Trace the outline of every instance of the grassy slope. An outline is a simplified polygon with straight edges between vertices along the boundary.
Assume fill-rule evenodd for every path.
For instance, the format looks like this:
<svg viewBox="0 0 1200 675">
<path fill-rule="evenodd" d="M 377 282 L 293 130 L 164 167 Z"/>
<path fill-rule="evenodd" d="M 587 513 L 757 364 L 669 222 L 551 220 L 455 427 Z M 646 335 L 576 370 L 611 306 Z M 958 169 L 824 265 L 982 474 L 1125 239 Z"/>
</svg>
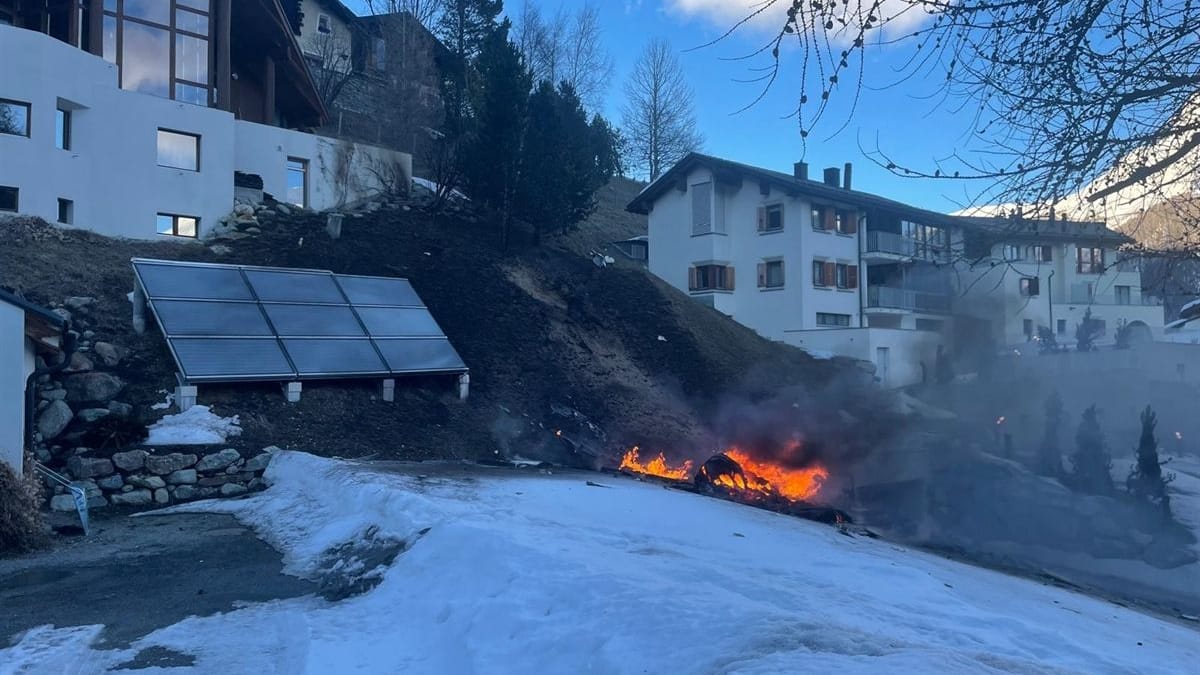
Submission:
<svg viewBox="0 0 1200 675">
<path fill-rule="evenodd" d="M 201 402 L 214 404 L 219 412 L 241 414 L 246 432 L 239 444 L 255 447 L 271 443 L 334 455 L 406 458 L 477 457 L 510 450 L 570 461 L 569 446 L 550 433 L 555 429 L 607 456 L 632 443 L 669 447 L 711 443 L 708 423 L 718 398 L 733 388 L 766 392 L 788 384 L 825 382 L 842 366 L 812 359 L 799 350 L 769 342 L 633 267 L 598 268 L 579 251 L 587 236 L 635 233 L 645 225 L 619 209 L 636 184 L 626 182 L 602 193 L 597 229 L 553 238 L 540 248 L 517 246 L 505 254 L 498 249 L 496 232 L 485 219 L 450 215 L 434 220 L 419 209 L 381 211 L 347 219 L 342 239 L 332 242 L 323 232 L 323 218 L 310 214 L 266 222 L 261 235 L 232 243 L 234 253 L 220 258 L 203 246 L 122 241 L 25 221 L 0 224 L 0 282 L 46 304 L 71 295 L 93 295 L 100 300 L 94 331 L 133 350 L 117 371 L 132 384 L 122 398 L 143 407 L 163 398 L 157 391 L 172 386 L 173 363 L 157 331 L 138 337 L 129 328 L 130 257 L 138 256 L 331 269 L 345 273 L 409 277 L 472 370 L 472 397 L 460 404 L 447 382 L 401 383 L 395 405 L 375 400 L 370 382 L 310 383 L 299 405 L 285 405 L 276 386 L 215 385 L 201 388 Z M 568 408 L 587 417 L 566 416 Z"/>
</svg>

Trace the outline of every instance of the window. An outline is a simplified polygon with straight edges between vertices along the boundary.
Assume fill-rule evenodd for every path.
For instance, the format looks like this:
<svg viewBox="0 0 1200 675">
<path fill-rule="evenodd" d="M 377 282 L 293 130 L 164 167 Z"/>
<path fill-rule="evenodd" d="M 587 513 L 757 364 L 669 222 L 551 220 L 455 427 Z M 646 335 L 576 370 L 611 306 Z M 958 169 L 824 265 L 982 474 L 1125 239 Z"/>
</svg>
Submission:
<svg viewBox="0 0 1200 675">
<path fill-rule="evenodd" d="M 760 233 L 765 232 L 775 232 L 782 231 L 784 226 L 783 208 L 783 204 L 773 204 L 758 208 L 758 217 L 757 228 Z"/>
<path fill-rule="evenodd" d="M 1046 245 L 1036 245 L 1031 247 L 1031 260 L 1039 262 L 1051 262 L 1053 258 L 1052 253 L 1052 246 Z"/>
<path fill-rule="evenodd" d="M 710 233 L 713 231 L 712 224 L 712 183 L 698 183 L 689 187 L 692 194 L 692 231 L 693 235 Z"/>
<path fill-rule="evenodd" d="M 902 235 L 904 240 L 906 249 L 910 250 L 913 257 L 920 259 L 938 261 L 949 260 L 949 235 L 947 231 L 939 227 L 924 225 L 915 222 L 904 220 L 901 224 Z"/>
<path fill-rule="evenodd" d="M 200 136 L 167 130 L 159 128 L 157 140 L 158 166 L 180 169 L 191 171 L 199 171 L 199 152 Z"/>
<path fill-rule="evenodd" d="M 1121 305 L 1127 305 L 1131 304 L 1131 286 L 1119 286 L 1115 286 L 1115 294 L 1116 304 Z"/>
<path fill-rule="evenodd" d="M 371 39 L 371 47 L 368 56 L 368 66 L 377 71 L 382 71 L 386 70 L 386 50 L 387 42 L 382 38 L 376 37 Z"/>
<path fill-rule="evenodd" d="M 837 287 L 841 289 L 850 289 L 857 288 L 858 284 L 858 266 L 838 263 L 835 269 Z"/>
<path fill-rule="evenodd" d="M 781 288 L 784 286 L 784 264 L 782 260 L 769 260 L 758 265 L 758 288 L 770 289 Z"/>
<path fill-rule="evenodd" d="M 635 243 L 630 246 L 630 257 L 635 260 L 647 260 L 648 249 L 646 244 L 642 243 Z"/>
<path fill-rule="evenodd" d="M 835 228 L 838 233 L 843 234 L 853 234 L 857 232 L 857 215 L 852 211 L 846 211 L 838 210 L 835 216 Z"/>
<path fill-rule="evenodd" d="M 332 25 L 330 16 L 325 14 L 319 14 L 318 19 L 318 25 L 317 27 L 318 33 L 325 34 L 332 34 Z"/>
<path fill-rule="evenodd" d="M 1004 245 L 1002 249 L 1002 259 L 1005 261 L 1018 261 L 1022 259 L 1020 247 L 1015 245 Z"/>
<path fill-rule="evenodd" d="M 1038 277 L 1024 277 L 1020 279 L 1019 284 L 1020 294 L 1025 297 L 1037 297 L 1040 292 L 1040 281 Z"/>
<path fill-rule="evenodd" d="M 26 137 L 30 137 L 30 104 L 28 103 L 5 99 L 0 99 L 0 134 L 7 134 Z"/>
<path fill-rule="evenodd" d="M 734 271 L 732 267 L 714 264 L 694 265 L 689 270 L 689 291 L 710 291 L 717 290 L 732 291 L 734 287 Z"/>
<path fill-rule="evenodd" d="M 838 274 L 838 265 L 834 262 L 814 259 L 813 264 L 813 285 L 816 287 L 832 287 L 837 284 Z"/>
<path fill-rule="evenodd" d="M 120 2 L 105 2 L 102 21 L 103 57 L 119 66 L 120 86 L 126 90 L 141 92 L 203 106 L 209 105 L 212 87 L 210 77 L 211 46 L 210 4 L 208 0 L 124 0 Z"/>
<path fill-rule="evenodd" d="M 836 212 L 832 207 L 824 206 L 814 206 L 811 213 L 812 223 L 812 229 L 819 231 L 830 231 L 835 230 L 837 226 L 836 219 Z"/>
<path fill-rule="evenodd" d="M 199 219 L 194 217 L 160 213 L 157 216 L 157 230 L 158 234 L 164 235 L 195 238 L 198 234 L 198 227 Z"/>
<path fill-rule="evenodd" d="M 1057 335 L 1066 335 L 1066 320 L 1062 319 L 1057 319 Z"/>
<path fill-rule="evenodd" d="M 1077 273 L 1082 274 L 1099 274 L 1103 273 L 1104 265 L 1104 250 L 1101 248 L 1089 248 L 1079 247 L 1077 250 Z"/>
<path fill-rule="evenodd" d="M 818 326 L 835 327 L 848 327 L 850 324 L 851 315 L 819 312 L 816 315 L 816 322 Z"/>
<path fill-rule="evenodd" d="M 72 115 L 71 111 L 58 108 L 56 111 L 56 148 L 64 150 L 71 150 L 71 129 Z"/>
<path fill-rule="evenodd" d="M 287 202 L 303 208 L 308 207 L 308 161 L 304 159 L 289 157 L 287 161 Z"/>
<path fill-rule="evenodd" d="M 73 210 L 74 204 L 72 200 L 62 198 L 58 198 L 58 215 L 57 222 L 63 224 L 71 224 L 73 221 Z"/>
<path fill-rule="evenodd" d="M 0 211 L 17 212 L 19 207 L 19 189 L 15 187 L 5 186 L 0 186 Z"/>
</svg>

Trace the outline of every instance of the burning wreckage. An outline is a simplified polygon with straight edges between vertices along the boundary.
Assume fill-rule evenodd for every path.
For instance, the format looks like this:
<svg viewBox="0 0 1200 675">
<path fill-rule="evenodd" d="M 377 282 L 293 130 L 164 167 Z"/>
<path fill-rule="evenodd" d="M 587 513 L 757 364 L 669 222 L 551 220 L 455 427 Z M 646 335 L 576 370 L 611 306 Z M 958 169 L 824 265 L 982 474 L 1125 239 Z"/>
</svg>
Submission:
<svg viewBox="0 0 1200 675">
<path fill-rule="evenodd" d="M 801 467 L 790 467 L 778 461 L 757 460 L 744 450 L 732 447 L 712 456 L 697 468 L 691 459 L 672 465 L 662 453 L 646 461 L 642 461 L 640 447 L 634 447 L 624 454 L 617 471 L 638 477 L 656 479 L 671 487 L 726 499 L 768 510 L 830 524 L 843 525 L 853 522 L 844 511 L 818 502 L 829 473 L 825 467 L 816 463 Z"/>
</svg>

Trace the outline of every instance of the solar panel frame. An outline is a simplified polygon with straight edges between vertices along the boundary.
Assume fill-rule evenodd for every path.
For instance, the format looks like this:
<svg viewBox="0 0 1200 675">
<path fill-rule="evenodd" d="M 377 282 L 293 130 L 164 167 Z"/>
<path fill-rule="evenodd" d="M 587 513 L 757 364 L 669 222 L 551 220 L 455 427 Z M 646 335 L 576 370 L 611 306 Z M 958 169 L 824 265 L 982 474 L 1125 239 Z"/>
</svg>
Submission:
<svg viewBox="0 0 1200 675">
<path fill-rule="evenodd" d="M 164 336 L 182 377 L 193 382 L 285 381 L 346 378 L 385 378 L 418 374 L 465 373 L 470 371 L 407 279 L 335 274 L 326 270 L 296 269 L 137 259 L 132 259 L 136 282 Z M 202 311 L 218 307 L 244 316 L 241 332 L 235 325 L 224 331 L 211 327 L 213 322 L 192 321 L 193 334 L 172 329 L 180 327 L 180 310 Z M 215 355 L 197 353 L 196 345 L 212 347 L 217 343 L 258 352 L 259 356 L 228 355 L 226 372 L 204 362 L 221 361 L 231 351 L 223 346 Z M 340 343 L 356 352 L 319 354 L 319 347 L 334 348 Z M 255 307 L 264 324 L 258 324 L 246 310 L 231 307 Z M 227 297 L 205 297 L 206 281 L 216 281 L 216 290 L 208 294 Z M 329 369 L 317 364 L 335 362 L 341 357 L 346 367 Z M 401 356 L 400 341 L 408 341 L 407 357 Z M 419 327 L 405 330 L 404 314 L 412 318 L 406 325 Z M 174 268 L 179 278 L 172 278 L 165 268 Z M 325 314 L 324 320 L 312 315 Z"/>
</svg>

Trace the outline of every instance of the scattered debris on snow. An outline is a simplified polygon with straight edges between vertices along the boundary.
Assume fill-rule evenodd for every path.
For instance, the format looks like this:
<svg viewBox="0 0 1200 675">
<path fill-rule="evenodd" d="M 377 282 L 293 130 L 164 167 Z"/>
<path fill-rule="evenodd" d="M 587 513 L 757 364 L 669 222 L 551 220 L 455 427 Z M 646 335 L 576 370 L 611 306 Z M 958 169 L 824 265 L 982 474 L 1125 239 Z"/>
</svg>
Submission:
<svg viewBox="0 0 1200 675">
<path fill-rule="evenodd" d="M 175 415 L 167 415 L 148 428 L 148 437 L 145 442 L 148 445 L 208 445 L 224 443 L 228 437 L 241 435 L 240 423 L 237 414 L 229 418 L 221 417 L 211 412 L 208 406 L 196 405 L 185 411 Z"/>
<path fill-rule="evenodd" d="M 159 390 L 158 393 L 166 395 L 164 401 L 151 405 L 151 410 L 165 410 L 170 408 L 174 403 L 174 394 L 165 390 Z"/>
</svg>

